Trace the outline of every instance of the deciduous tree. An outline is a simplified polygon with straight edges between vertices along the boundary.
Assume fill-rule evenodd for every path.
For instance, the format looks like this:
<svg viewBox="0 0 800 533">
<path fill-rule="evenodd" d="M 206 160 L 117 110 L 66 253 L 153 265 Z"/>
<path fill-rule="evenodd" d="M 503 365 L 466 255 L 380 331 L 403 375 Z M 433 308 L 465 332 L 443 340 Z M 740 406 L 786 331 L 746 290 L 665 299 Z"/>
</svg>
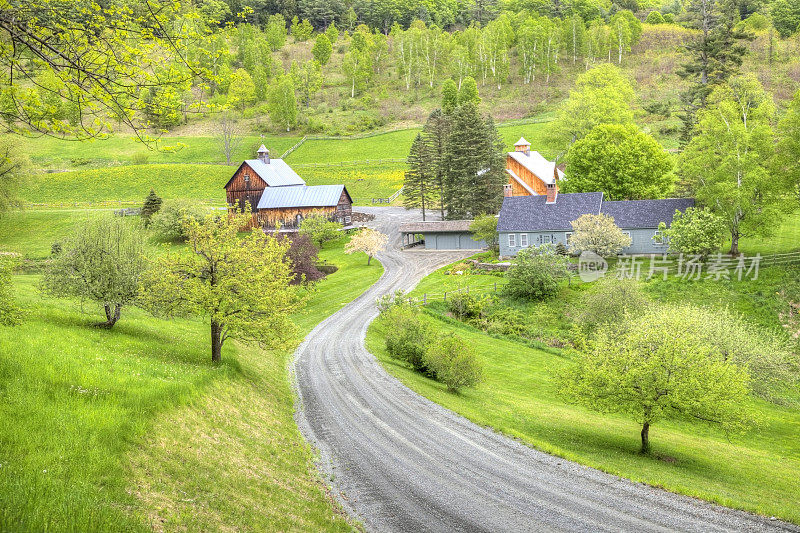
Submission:
<svg viewBox="0 0 800 533">
<path fill-rule="evenodd" d="M 362 252 L 366 254 L 368 258 L 368 266 L 373 258 L 376 254 L 385 249 L 388 239 L 386 235 L 370 228 L 364 228 L 353 236 L 349 242 L 345 246 L 345 254 L 351 254 L 357 252 Z"/>
<path fill-rule="evenodd" d="M 296 335 L 296 328 L 289 315 L 300 305 L 299 294 L 289 285 L 294 277 L 287 255 L 289 243 L 279 241 L 257 228 L 250 232 L 242 240 L 238 235 L 239 229 L 247 224 L 252 216 L 247 208 L 243 213 L 209 215 L 201 221 L 187 220 L 189 253 L 182 252 L 166 254 L 155 259 L 144 277 L 141 297 L 143 305 L 158 316 L 199 316 L 208 318 L 210 323 L 212 363 L 221 362 L 222 347 L 227 339 L 234 338 L 272 348 L 285 346 Z"/>
<path fill-rule="evenodd" d="M 328 37 L 324 32 L 318 35 L 312 48 L 312 54 L 315 60 L 322 66 L 326 65 L 330 59 L 332 52 L 332 45 Z"/>
<path fill-rule="evenodd" d="M 675 211 L 671 225 L 668 229 L 662 221 L 661 232 L 667 239 L 670 251 L 691 255 L 697 255 L 704 259 L 721 249 L 725 239 L 726 229 L 724 222 L 716 215 L 709 210 L 702 208 L 687 208 L 685 212 Z"/>
<path fill-rule="evenodd" d="M 268 93 L 268 103 L 270 116 L 274 123 L 286 128 L 286 131 L 290 131 L 297 123 L 297 114 L 298 114 L 294 83 L 290 75 L 283 75 L 274 82 Z"/>
<path fill-rule="evenodd" d="M 615 224 L 613 217 L 602 213 L 597 215 L 591 214 L 586 214 L 571 222 L 573 232 L 569 240 L 568 246 L 572 253 L 579 254 L 585 251 L 590 251 L 602 257 L 616 255 L 624 248 L 631 245 L 631 238 L 623 233 L 621 229 Z"/>
</svg>

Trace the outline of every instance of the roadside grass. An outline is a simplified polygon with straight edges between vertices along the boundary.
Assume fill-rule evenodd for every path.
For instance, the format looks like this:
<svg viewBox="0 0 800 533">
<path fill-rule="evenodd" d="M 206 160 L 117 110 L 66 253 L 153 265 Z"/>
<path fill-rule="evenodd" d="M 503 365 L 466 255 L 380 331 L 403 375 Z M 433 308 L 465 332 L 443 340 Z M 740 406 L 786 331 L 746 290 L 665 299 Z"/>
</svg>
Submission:
<svg viewBox="0 0 800 533">
<path fill-rule="evenodd" d="M 211 366 L 206 324 L 199 320 L 158 320 L 137 309 L 124 309 L 122 319 L 111 331 L 92 327 L 101 314 L 83 314 L 79 302 L 44 299 L 36 292 L 37 276 L 14 276 L 16 292 L 28 315 L 23 325 L 0 329 L 0 419 L 0 529 L 18 531 L 72 530 L 76 531 L 229 530 L 261 531 L 294 529 L 340 531 L 353 529 L 327 495 L 313 468 L 311 451 L 293 421 L 294 398 L 285 367 L 293 351 L 271 352 L 230 342 L 225 346 L 222 365 Z M 341 268 L 318 284 L 305 309 L 294 316 L 303 333 L 368 287 L 383 272 L 379 262 L 367 267 L 364 254 L 344 255 L 342 239 L 325 247 L 320 256 Z"/>
<path fill-rule="evenodd" d="M 162 136 L 157 147 L 151 148 L 138 141 L 135 137 L 123 135 L 113 135 L 108 138 L 82 142 L 58 139 L 46 136 L 33 138 L 15 137 L 14 141 L 20 148 L 21 152 L 27 154 L 36 167 L 51 169 L 76 169 L 82 167 L 90 167 L 150 163 L 225 163 L 225 158 L 219 140 L 212 136 Z M 234 162 L 255 158 L 255 151 L 263 141 L 273 157 L 278 157 L 298 141 L 301 137 L 287 136 L 275 136 L 263 137 L 251 135 L 242 138 L 232 157 Z"/>
<path fill-rule="evenodd" d="M 800 442 L 796 439 L 800 426 L 800 411 L 755 400 L 748 401 L 748 405 L 760 418 L 760 426 L 742 435 L 727 436 L 711 428 L 675 422 L 660 422 L 651 428 L 654 456 L 639 455 L 638 424 L 619 416 L 595 413 L 563 402 L 559 396 L 556 375 L 572 363 L 566 352 L 543 351 L 509 339 L 490 336 L 463 324 L 425 314 L 425 319 L 432 323 L 440 334 L 457 333 L 474 347 L 485 364 L 485 381 L 477 387 L 453 395 L 442 385 L 402 365 L 388 355 L 385 348 L 385 326 L 376 320 L 368 330 L 367 345 L 388 371 L 417 392 L 481 425 L 491 427 L 543 451 L 630 479 L 725 505 L 800 523 L 800 502 L 797 498 L 800 475 Z"/>
</svg>

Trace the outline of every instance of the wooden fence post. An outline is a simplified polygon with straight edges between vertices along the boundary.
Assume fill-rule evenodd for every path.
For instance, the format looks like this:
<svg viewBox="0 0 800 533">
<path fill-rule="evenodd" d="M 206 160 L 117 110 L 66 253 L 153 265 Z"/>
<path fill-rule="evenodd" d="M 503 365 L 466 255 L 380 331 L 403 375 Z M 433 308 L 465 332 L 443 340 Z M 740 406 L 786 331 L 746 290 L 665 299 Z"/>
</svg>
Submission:
<svg viewBox="0 0 800 533">
<path fill-rule="evenodd" d="M 427 293 L 424 293 L 423 296 L 423 305 L 426 305 L 427 303 Z"/>
<path fill-rule="evenodd" d="M 446 297 L 447 293 L 445 290 L 443 297 L 443 301 L 446 301 Z"/>
</svg>

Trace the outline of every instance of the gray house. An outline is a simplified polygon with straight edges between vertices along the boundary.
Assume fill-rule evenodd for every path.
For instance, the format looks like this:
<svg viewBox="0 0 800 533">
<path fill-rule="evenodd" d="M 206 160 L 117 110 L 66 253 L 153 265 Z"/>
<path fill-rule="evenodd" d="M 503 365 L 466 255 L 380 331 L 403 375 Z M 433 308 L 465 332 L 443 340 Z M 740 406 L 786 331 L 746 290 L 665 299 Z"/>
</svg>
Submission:
<svg viewBox="0 0 800 533">
<path fill-rule="evenodd" d="M 631 246 L 621 250 L 625 254 L 666 254 L 667 246 L 657 241 L 658 227 L 662 221 L 669 227 L 676 209 L 682 211 L 695 205 L 693 199 L 636 200 L 626 201 L 604 201 L 602 193 L 593 193 L 579 193 L 555 194 L 550 202 L 547 195 L 514 196 L 505 198 L 499 215 L 498 226 L 500 256 L 514 256 L 521 249 L 548 243 L 567 243 L 572 231 L 571 222 L 585 214 L 606 214 L 612 216 L 619 227 L 632 238 Z"/>
<path fill-rule="evenodd" d="M 484 240 L 475 240 L 469 228 L 472 220 L 455 220 L 453 221 L 437 221 L 415 222 L 401 225 L 400 230 L 403 246 L 423 245 L 425 249 L 434 250 L 453 250 L 470 249 L 479 250 L 487 247 Z"/>
</svg>

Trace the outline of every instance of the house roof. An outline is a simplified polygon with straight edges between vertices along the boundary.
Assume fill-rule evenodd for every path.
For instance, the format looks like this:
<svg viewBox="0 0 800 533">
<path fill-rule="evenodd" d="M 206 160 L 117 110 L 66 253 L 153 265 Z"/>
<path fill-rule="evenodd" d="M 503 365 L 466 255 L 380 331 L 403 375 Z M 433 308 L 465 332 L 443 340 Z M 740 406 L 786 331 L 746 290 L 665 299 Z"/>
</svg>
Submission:
<svg viewBox="0 0 800 533">
<path fill-rule="evenodd" d="M 530 146 L 530 143 L 523 138 L 525 137 L 521 137 L 514 146 Z"/>
<path fill-rule="evenodd" d="M 439 233 L 462 232 L 468 232 L 471 224 L 473 220 L 454 220 L 450 221 L 431 221 L 407 223 L 400 226 L 399 233 L 429 233 L 434 232 Z"/>
<path fill-rule="evenodd" d="M 600 212 L 613 217 L 616 225 L 623 229 L 644 228 L 657 228 L 662 221 L 670 226 L 676 210 L 683 211 L 689 207 L 693 207 L 695 203 L 694 199 L 688 198 L 675 198 L 671 199 L 615 201 L 604 201 Z"/>
<path fill-rule="evenodd" d="M 329 207 L 338 205 L 343 190 L 351 201 L 352 200 L 344 185 L 319 185 L 315 186 L 296 185 L 292 186 L 272 187 L 265 188 L 256 208 L 263 209 L 305 207 Z"/>
<path fill-rule="evenodd" d="M 269 187 L 274 187 L 298 185 L 305 185 L 304 180 L 285 162 L 281 159 L 270 159 L 270 163 L 265 163 L 258 159 L 251 159 L 244 162 L 252 168 L 260 178 L 264 180 Z"/>
<path fill-rule="evenodd" d="M 546 195 L 506 197 L 503 202 L 498 221 L 498 231 L 545 231 L 572 230 L 571 223 L 584 214 L 599 214 L 601 209 L 603 192 L 593 193 L 572 193 L 558 194 L 555 203 L 546 204 Z"/>
<path fill-rule="evenodd" d="M 554 181 L 554 173 L 558 172 L 559 179 L 564 177 L 563 173 L 560 169 L 556 169 L 556 166 L 554 162 L 549 161 L 536 151 L 531 151 L 527 156 L 525 152 L 508 152 L 508 156 L 516 161 L 528 170 L 540 178 L 546 184 L 552 184 Z"/>
</svg>

